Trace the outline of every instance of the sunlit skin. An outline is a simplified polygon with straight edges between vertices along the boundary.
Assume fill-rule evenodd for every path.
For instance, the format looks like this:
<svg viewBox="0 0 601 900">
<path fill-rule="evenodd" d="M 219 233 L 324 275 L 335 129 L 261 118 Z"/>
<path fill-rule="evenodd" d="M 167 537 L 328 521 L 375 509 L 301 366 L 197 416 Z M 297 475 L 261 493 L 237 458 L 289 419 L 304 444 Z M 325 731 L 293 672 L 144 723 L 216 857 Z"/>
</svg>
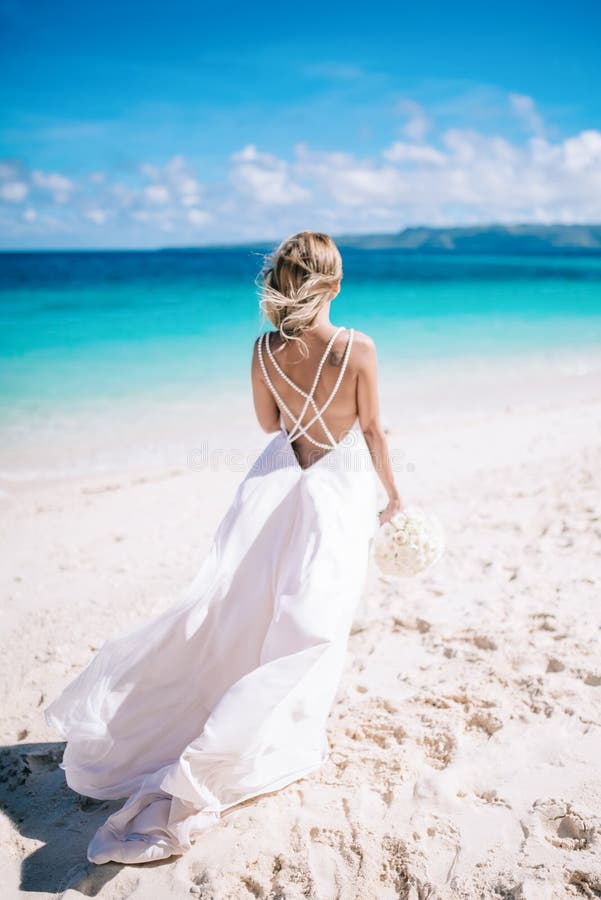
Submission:
<svg viewBox="0 0 601 900">
<path fill-rule="evenodd" d="M 376 348 L 372 338 L 356 330 L 347 368 L 336 396 L 324 414 L 324 418 L 335 440 L 340 441 L 358 419 L 376 472 L 387 494 L 388 503 L 380 515 L 380 524 L 387 522 L 403 505 L 393 477 L 388 445 L 380 418 Z M 294 341 L 284 342 L 278 332 L 271 335 L 271 346 L 280 367 L 297 386 L 308 393 L 314 379 L 316 366 L 336 328 L 330 321 L 330 306 L 340 289 L 340 280 L 329 299 L 320 310 L 313 324 L 302 335 L 309 351 L 307 357 L 302 356 L 302 349 Z M 254 406 L 258 423 L 265 432 L 272 433 L 280 430 L 280 410 L 261 373 L 256 342 L 254 346 L 251 373 Z M 315 394 L 315 402 L 319 408 L 328 398 L 337 379 L 349 335 L 348 330 L 343 330 L 337 338 L 323 368 Z M 314 446 L 303 434 L 291 444 L 301 467 L 307 468 L 330 451 Z M 292 412 L 298 414 L 304 401 L 270 366 L 269 373 L 282 399 Z M 317 420 L 308 431 L 310 435 L 321 442 L 326 442 L 323 431 Z M 293 423 L 282 410 L 282 419 L 288 431 Z M 306 414 L 302 423 L 308 422 L 312 416 Z"/>
</svg>

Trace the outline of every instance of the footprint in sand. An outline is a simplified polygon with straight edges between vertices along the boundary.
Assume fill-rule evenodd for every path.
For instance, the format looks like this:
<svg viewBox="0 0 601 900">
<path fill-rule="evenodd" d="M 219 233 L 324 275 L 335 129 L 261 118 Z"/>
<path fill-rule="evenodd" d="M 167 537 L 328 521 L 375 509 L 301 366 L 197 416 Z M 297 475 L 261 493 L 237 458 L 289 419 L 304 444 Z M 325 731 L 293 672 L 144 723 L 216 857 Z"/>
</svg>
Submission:
<svg viewBox="0 0 601 900">
<path fill-rule="evenodd" d="M 558 802 L 550 799 L 534 806 L 541 817 L 545 828 L 545 839 L 554 846 L 569 850 L 583 850 L 590 845 L 596 833 L 598 824 L 587 820 L 586 816 L 572 807 L 571 803 Z"/>
<path fill-rule="evenodd" d="M 478 711 L 471 716 L 467 721 L 466 728 L 468 730 L 478 729 L 486 733 L 489 737 L 499 730 L 503 727 L 503 722 L 498 718 L 489 713 Z"/>
<path fill-rule="evenodd" d="M 527 840 L 536 843 L 544 842 L 562 850 L 582 852 L 592 847 L 596 842 L 601 824 L 601 820 L 594 815 L 577 808 L 569 801 L 550 799 L 536 800 L 531 809 L 528 821 L 523 826 Z"/>
<path fill-rule="evenodd" d="M 12 792 L 26 783 L 30 776 L 45 771 L 52 771 L 57 769 L 62 758 L 64 749 L 62 745 L 40 746 L 32 745 L 6 748 L 0 752 L 0 782 L 5 785 L 7 790 Z"/>
<path fill-rule="evenodd" d="M 382 842 L 383 862 L 382 866 L 381 881 L 394 887 L 398 897 L 406 898 L 410 896 L 409 892 L 412 880 L 409 870 L 409 864 L 407 846 L 402 840 L 390 835 L 383 835 Z"/>
<path fill-rule="evenodd" d="M 265 890 L 260 883 L 250 876 L 245 875 L 240 878 L 242 883 L 251 895 L 257 898 L 264 898 L 267 896 Z"/>
<path fill-rule="evenodd" d="M 484 803 L 487 804 L 497 806 L 502 806 L 511 809 L 511 804 L 506 800 L 498 795 L 496 790 L 493 789 L 476 793 L 475 796 Z"/>
<path fill-rule="evenodd" d="M 384 749 L 394 748 L 394 746 L 402 743 L 406 737 L 406 733 L 398 718 L 398 709 L 391 701 L 384 697 L 373 697 L 364 703 L 356 705 L 353 718 L 353 725 L 345 729 L 345 734 L 355 741 L 369 741 Z"/>
<path fill-rule="evenodd" d="M 208 878 L 204 872 L 203 874 L 193 877 L 189 892 L 192 896 L 198 898 L 198 900 L 211 900 L 215 896 L 214 892 L 209 883 Z"/>
<path fill-rule="evenodd" d="M 385 834 L 382 839 L 382 849 L 383 859 L 380 879 L 381 887 L 390 885 L 393 889 L 397 898 L 414 898 L 414 900 L 435 900 L 436 895 L 433 885 L 417 876 L 411 865 L 410 855 L 407 846 L 403 840 L 389 834 Z"/>
<path fill-rule="evenodd" d="M 601 877 L 592 873 L 579 870 L 575 870 L 569 876 L 567 883 L 578 888 L 581 895 L 585 897 L 596 898 L 601 896 Z"/>
<path fill-rule="evenodd" d="M 0 755 L 0 782 L 6 785 L 6 789 L 12 792 L 18 787 L 24 785 L 31 774 L 31 769 L 27 762 L 24 754 L 15 753 L 9 749 L 4 749 Z"/>
<path fill-rule="evenodd" d="M 486 635 L 475 635 L 472 640 L 473 644 L 479 649 L 492 651 L 497 649 L 497 644 L 493 639 Z"/>
<path fill-rule="evenodd" d="M 457 744 L 456 740 L 452 733 L 443 729 L 437 730 L 433 729 L 424 736 L 423 741 L 426 756 L 431 766 L 441 770 L 447 767 L 453 760 L 456 754 Z"/>
<path fill-rule="evenodd" d="M 309 860 L 311 874 L 318 897 L 330 897 L 341 896 L 340 889 L 347 881 L 349 890 L 361 867 L 362 853 L 342 830 L 315 826 L 310 829 Z"/>
</svg>

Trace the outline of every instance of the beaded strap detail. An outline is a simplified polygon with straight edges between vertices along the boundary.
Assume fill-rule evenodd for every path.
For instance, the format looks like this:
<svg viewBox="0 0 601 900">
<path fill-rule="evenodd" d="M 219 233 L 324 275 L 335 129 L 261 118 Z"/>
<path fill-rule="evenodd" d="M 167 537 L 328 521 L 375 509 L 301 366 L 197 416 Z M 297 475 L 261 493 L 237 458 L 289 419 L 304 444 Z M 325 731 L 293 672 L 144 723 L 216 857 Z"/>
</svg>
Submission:
<svg viewBox="0 0 601 900">
<path fill-rule="evenodd" d="M 287 439 L 290 444 L 302 434 L 315 446 L 325 449 L 333 449 L 338 445 L 321 416 L 332 402 L 338 391 L 347 366 L 354 334 L 353 329 L 349 329 L 349 337 L 338 377 L 329 397 L 320 409 L 313 398 L 325 362 L 337 337 L 343 328 L 339 327 L 330 339 L 318 366 L 310 391 L 306 392 L 298 386 L 286 375 L 278 364 L 271 350 L 269 332 L 264 333 L 260 338 L 258 344 L 258 357 L 261 370 L 266 383 L 271 391 L 280 409 L 284 411 L 293 423 L 291 431 L 287 433 Z M 270 360 L 278 374 L 298 393 L 306 399 L 299 415 L 295 416 L 283 400 L 271 380 L 266 368 L 263 353 L 263 341 Z M 308 429 L 318 420 L 329 442 L 328 444 L 318 441 L 308 434 Z M 302 422 L 310 403 L 315 413 L 307 424 L 303 426 Z"/>
<path fill-rule="evenodd" d="M 314 398 L 311 394 L 306 392 L 296 385 L 281 368 L 275 358 L 270 346 L 270 342 L 267 338 L 266 345 L 267 353 L 272 364 L 278 373 L 295 391 L 306 399 L 308 398 L 314 411 L 318 413 L 318 408 Z M 334 439 L 322 418 L 318 419 L 328 440 L 333 444 L 335 443 Z M 302 412 L 300 417 L 302 420 Z M 336 332 L 339 333 L 340 329 Z"/>
</svg>

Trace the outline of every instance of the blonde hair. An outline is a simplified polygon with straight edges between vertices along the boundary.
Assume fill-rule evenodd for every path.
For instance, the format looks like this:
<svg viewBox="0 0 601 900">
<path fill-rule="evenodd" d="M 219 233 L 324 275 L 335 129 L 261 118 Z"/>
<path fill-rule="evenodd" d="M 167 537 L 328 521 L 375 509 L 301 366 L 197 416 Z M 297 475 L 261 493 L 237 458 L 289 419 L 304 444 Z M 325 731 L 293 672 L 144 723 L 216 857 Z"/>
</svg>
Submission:
<svg viewBox="0 0 601 900">
<path fill-rule="evenodd" d="M 283 338 L 282 347 L 290 341 L 298 341 L 306 355 L 307 347 L 301 335 L 313 324 L 320 309 L 329 300 L 343 274 L 341 255 L 333 239 L 327 234 L 310 231 L 303 231 L 286 238 L 273 252 L 265 257 L 263 266 L 257 277 L 261 295 L 259 304 L 263 313 Z"/>
</svg>

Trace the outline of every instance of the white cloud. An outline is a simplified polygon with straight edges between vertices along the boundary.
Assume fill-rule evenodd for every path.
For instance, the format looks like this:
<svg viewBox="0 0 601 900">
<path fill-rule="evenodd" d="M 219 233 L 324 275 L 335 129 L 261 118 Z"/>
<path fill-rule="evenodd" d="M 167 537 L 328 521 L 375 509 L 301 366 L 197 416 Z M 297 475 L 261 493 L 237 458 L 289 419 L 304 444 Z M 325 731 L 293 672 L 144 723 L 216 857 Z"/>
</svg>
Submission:
<svg viewBox="0 0 601 900">
<path fill-rule="evenodd" d="M 104 209 L 100 208 L 92 208 L 87 210 L 86 210 L 84 214 L 85 218 L 97 225 L 101 225 L 105 223 L 107 219 L 107 213 Z"/>
<path fill-rule="evenodd" d="M 535 102 L 530 96 L 516 93 L 509 94 L 509 102 L 512 110 L 528 131 L 537 136 L 544 136 L 545 132 L 544 122 L 537 109 Z"/>
<path fill-rule="evenodd" d="M 601 131 L 591 129 L 553 141 L 531 129 L 527 139 L 518 141 L 472 128 L 450 128 L 424 136 L 430 125 L 416 126 L 421 108 L 403 106 L 406 115 L 414 119 L 411 139 L 394 139 L 377 153 L 365 156 L 339 151 L 315 150 L 306 143 L 297 143 L 289 159 L 261 150 L 249 143 L 230 155 L 223 181 L 202 184 L 191 162 L 180 154 L 163 161 L 146 162 L 116 181 L 109 173 L 89 172 L 76 179 L 65 174 L 30 171 L 18 160 L 0 160 L 0 196 L 5 234 L 12 221 L 15 235 L 61 232 L 96 242 L 107 232 L 106 225 L 110 220 L 112 239 L 151 244 L 161 242 L 167 233 L 171 243 L 186 242 L 207 233 L 203 229 L 210 223 L 212 237 L 221 241 L 272 237 L 305 227 L 340 233 L 346 231 L 396 230 L 408 224 L 444 225 L 501 222 L 593 222 L 601 220 Z M 518 105 L 522 115 L 533 108 L 522 100 Z"/>
<path fill-rule="evenodd" d="M 167 204 L 170 200 L 170 194 L 168 189 L 166 186 L 158 184 L 147 185 L 143 190 L 143 196 L 150 204 L 157 205 L 162 205 Z"/>
<path fill-rule="evenodd" d="M 596 168 L 598 174 L 601 169 L 601 132 L 593 130 L 588 130 L 580 133 L 577 137 L 571 138 L 564 142 L 563 148 L 566 168 L 572 173 L 585 172 L 592 168 Z"/>
<path fill-rule="evenodd" d="M 396 105 L 396 111 L 406 117 L 406 121 L 402 127 L 401 132 L 412 141 L 417 142 L 421 142 L 425 140 L 427 134 L 431 127 L 430 119 L 421 105 L 412 100 L 407 99 L 403 99 Z"/>
<path fill-rule="evenodd" d="M 147 164 L 143 164 L 140 168 L 141 173 L 153 183 L 144 189 L 145 195 L 149 202 L 155 204 L 164 204 L 174 201 L 187 208 L 195 206 L 200 202 L 203 189 L 187 161 L 182 155 L 175 155 L 163 167 Z"/>
<path fill-rule="evenodd" d="M 140 167 L 140 171 L 150 179 L 154 181 L 160 177 L 160 170 L 156 167 L 152 165 L 148 164 L 142 164 Z"/>
<path fill-rule="evenodd" d="M 398 141 L 383 151 L 382 156 L 390 162 L 402 162 L 424 163 L 434 165 L 443 165 L 446 159 L 445 155 L 433 147 L 421 144 L 412 144 Z"/>
<path fill-rule="evenodd" d="M 183 206 L 188 207 L 193 207 L 200 202 L 200 194 L 194 182 L 190 181 L 188 185 L 189 186 L 183 185 L 180 191 L 180 200 Z"/>
<path fill-rule="evenodd" d="M 289 164 L 276 156 L 258 151 L 255 145 L 246 145 L 241 151 L 231 155 L 230 181 L 236 189 L 260 206 L 286 206 L 311 200 L 311 193 L 292 178 Z"/>
<path fill-rule="evenodd" d="M 57 172 L 50 173 L 46 173 L 39 170 L 33 170 L 31 178 L 32 184 L 36 187 L 46 190 L 52 194 L 53 198 L 56 203 L 67 203 L 72 193 L 75 189 L 75 185 L 73 181 L 67 177 Z"/>
<path fill-rule="evenodd" d="M 142 225 L 146 226 L 144 236 L 153 233 L 171 233 L 188 229 L 192 234 L 212 219 L 211 211 L 200 206 L 205 190 L 189 163 L 182 155 L 175 155 L 161 165 L 141 164 L 134 175 L 120 181 L 112 181 L 108 173 L 98 170 L 86 173 L 78 181 L 58 172 L 47 172 L 37 169 L 30 171 L 19 161 L 8 160 L 0 161 L 0 202 L 6 210 L 32 193 L 40 210 L 31 206 L 17 218 L 4 215 L 5 222 L 13 223 L 15 234 L 21 234 L 26 227 L 36 223 L 36 234 L 60 231 L 78 235 L 86 233 L 86 227 L 93 227 L 96 235 L 110 219 L 117 235 Z"/>
<path fill-rule="evenodd" d="M 499 221 L 504 222 L 591 222 L 601 220 L 601 132 L 589 130 L 554 144 L 541 137 L 533 137 L 524 145 L 514 144 L 502 137 L 485 135 L 473 130 L 450 129 L 441 136 L 442 150 L 429 144 L 394 143 L 381 153 L 384 161 L 372 158 L 360 159 L 349 154 L 312 152 L 303 143 L 296 148 L 296 162 L 290 167 L 294 176 L 313 186 L 314 195 L 320 198 L 320 209 L 326 205 L 336 212 L 336 222 L 340 228 L 357 230 L 365 220 L 371 228 L 395 219 L 398 226 L 417 223 L 452 224 Z M 356 209 L 361 217 L 360 222 L 350 209 Z"/>
<path fill-rule="evenodd" d="M 18 163 L 7 160 L 2 160 L 0 163 L 0 180 L 9 179 L 15 179 L 19 177 L 22 168 Z"/>
<path fill-rule="evenodd" d="M 297 160 L 293 168 L 294 174 L 313 184 L 315 196 L 320 198 L 320 202 L 327 198 L 340 207 L 360 207 L 371 203 L 388 205 L 392 198 L 402 195 L 405 184 L 404 174 L 398 169 L 392 166 L 383 166 L 377 161 L 366 161 L 356 160 L 351 154 L 316 152 L 311 150 L 304 144 L 298 144 L 296 150 Z"/>
<path fill-rule="evenodd" d="M 200 210 L 195 208 L 193 208 L 188 211 L 187 215 L 187 219 L 192 225 L 196 226 L 200 226 L 208 223 L 211 219 L 211 215 L 205 211 Z"/>
<path fill-rule="evenodd" d="M 117 182 L 107 185 L 107 193 L 109 197 L 109 202 L 113 205 L 115 200 L 119 208 L 127 208 L 132 205 L 139 193 L 133 188 L 121 182 Z"/>
<path fill-rule="evenodd" d="M 17 203 L 23 200 L 29 192 L 29 188 L 27 184 L 22 181 L 5 181 L 0 186 L 0 197 L 1 199 L 11 203 Z"/>
<path fill-rule="evenodd" d="M 136 210 L 131 213 L 131 218 L 137 222 L 147 225 L 156 227 L 160 231 L 169 233 L 174 231 L 176 224 L 176 211 L 172 208 L 149 210 L 151 209 L 142 209 Z"/>
</svg>

